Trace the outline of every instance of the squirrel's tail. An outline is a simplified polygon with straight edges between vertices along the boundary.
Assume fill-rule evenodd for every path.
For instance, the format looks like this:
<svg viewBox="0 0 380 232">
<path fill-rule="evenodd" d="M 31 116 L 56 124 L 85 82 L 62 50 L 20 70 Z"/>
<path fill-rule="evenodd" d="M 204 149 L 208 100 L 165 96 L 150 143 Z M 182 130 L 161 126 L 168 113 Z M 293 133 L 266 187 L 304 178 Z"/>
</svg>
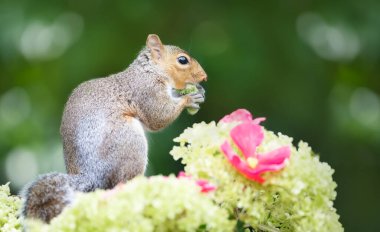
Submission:
<svg viewBox="0 0 380 232">
<path fill-rule="evenodd" d="M 39 219 L 47 223 L 49 223 L 51 219 L 60 214 L 64 207 L 71 203 L 74 198 L 74 192 L 76 189 L 74 181 L 74 176 L 68 174 L 58 173 L 50 173 L 39 176 L 37 180 L 34 181 L 24 188 L 21 194 L 24 200 L 21 215 L 26 218 L 30 218 Z"/>
</svg>

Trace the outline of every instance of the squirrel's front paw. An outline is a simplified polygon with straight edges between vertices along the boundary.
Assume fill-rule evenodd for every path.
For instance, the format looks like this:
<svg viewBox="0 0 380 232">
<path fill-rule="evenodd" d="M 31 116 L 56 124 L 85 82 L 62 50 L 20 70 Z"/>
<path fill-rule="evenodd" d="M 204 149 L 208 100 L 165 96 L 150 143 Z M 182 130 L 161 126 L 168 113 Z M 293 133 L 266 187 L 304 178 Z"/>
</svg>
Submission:
<svg viewBox="0 0 380 232">
<path fill-rule="evenodd" d="M 196 84 L 196 87 L 198 91 L 198 93 L 202 94 L 205 99 L 205 91 L 203 87 L 199 84 Z"/>
<path fill-rule="evenodd" d="M 193 93 L 186 95 L 186 96 L 188 100 L 186 106 L 186 107 L 190 108 L 199 109 L 199 104 L 203 103 L 205 100 L 204 92 L 196 92 L 198 93 Z"/>
</svg>

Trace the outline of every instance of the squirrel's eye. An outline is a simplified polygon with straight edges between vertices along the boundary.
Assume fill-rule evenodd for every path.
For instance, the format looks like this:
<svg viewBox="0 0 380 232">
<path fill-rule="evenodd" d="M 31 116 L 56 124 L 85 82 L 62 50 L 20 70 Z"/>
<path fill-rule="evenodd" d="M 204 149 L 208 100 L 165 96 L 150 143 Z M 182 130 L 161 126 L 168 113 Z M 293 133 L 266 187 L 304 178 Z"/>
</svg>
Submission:
<svg viewBox="0 0 380 232">
<path fill-rule="evenodd" d="M 184 65 L 189 63 L 188 59 L 184 56 L 181 56 L 177 58 L 177 59 L 180 64 Z"/>
</svg>

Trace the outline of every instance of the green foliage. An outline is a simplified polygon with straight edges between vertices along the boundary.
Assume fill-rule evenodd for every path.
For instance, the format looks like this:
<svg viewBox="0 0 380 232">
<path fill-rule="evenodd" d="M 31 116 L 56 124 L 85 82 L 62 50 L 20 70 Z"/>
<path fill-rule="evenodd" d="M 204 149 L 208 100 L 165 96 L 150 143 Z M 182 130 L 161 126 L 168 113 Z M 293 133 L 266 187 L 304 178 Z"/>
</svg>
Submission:
<svg viewBox="0 0 380 232">
<path fill-rule="evenodd" d="M 306 143 L 300 142 L 297 148 L 292 145 L 292 138 L 281 134 L 277 135 L 270 131 L 265 131 L 264 141 L 258 148 L 258 152 L 265 153 L 286 145 L 291 146 L 291 156 L 285 169 L 276 173 L 266 173 L 264 178 L 268 180 L 262 185 L 246 178 L 236 171 L 221 152 L 220 146 L 224 140 L 229 139 L 229 131 L 236 123 L 225 124 L 212 122 L 208 124 L 202 122 L 187 129 L 174 141 L 179 142 L 179 146 L 174 147 L 171 153 L 175 159 L 182 159 L 182 163 L 185 164 L 185 171 L 194 177 L 208 180 L 218 186 L 213 199 L 237 219 L 252 227 L 256 230 L 277 231 L 276 228 L 283 232 L 304 231 L 343 231 L 342 225 L 338 222 L 339 217 L 333 207 L 333 201 L 336 196 L 335 189 L 337 185 L 332 178 L 333 170 L 328 164 L 319 161 L 319 157 L 315 155 Z"/>
<path fill-rule="evenodd" d="M 166 231 L 213 231 L 217 232 L 222 231 L 233 231 L 236 222 L 228 220 L 228 212 L 214 204 L 207 196 L 201 193 L 199 188 L 192 180 L 186 179 L 178 179 L 172 176 L 168 177 L 157 176 L 152 178 L 139 177 L 134 179 L 126 184 L 107 191 L 101 190 L 91 193 L 79 194 L 73 205 L 68 207 L 56 218 L 51 221 L 50 226 L 34 221 L 29 222 L 29 227 L 32 232 L 47 231 L 53 232 L 76 231 L 129 231 L 133 232 Z"/>
<path fill-rule="evenodd" d="M 9 184 L 10 183 L 3 185 L 0 186 L 0 231 L 5 232 L 16 232 L 21 231 L 21 226 L 20 221 L 18 217 L 18 213 L 20 209 L 21 204 L 21 200 L 19 197 L 10 195 Z"/>
</svg>

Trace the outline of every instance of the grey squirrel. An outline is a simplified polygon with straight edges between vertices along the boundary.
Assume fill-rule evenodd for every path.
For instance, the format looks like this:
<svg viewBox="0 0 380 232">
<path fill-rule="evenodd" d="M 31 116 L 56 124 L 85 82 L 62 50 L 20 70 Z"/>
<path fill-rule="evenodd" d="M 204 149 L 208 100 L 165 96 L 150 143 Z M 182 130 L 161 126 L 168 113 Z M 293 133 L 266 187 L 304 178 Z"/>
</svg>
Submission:
<svg viewBox="0 0 380 232">
<path fill-rule="evenodd" d="M 64 156 L 67 174 L 59 173 L 50 173 L 42 175 L 22 190 L 23 203 L 22 216 L 26 218 L 36 218 L 48 223 L 63 210 L 66 205 L 71 204 L 75 191 L 88 192 L 98 189 L 109 189 L 136 176 L 144 173 L 146 168 L 148 147 L 144 130 L 157 131 L 167 126 L 177 118 L 184 108 L 199 108 L 199 104 L 204 102 L 204 90 L 198 83 L 207 80 L 207 75 L 198 62 L 185 51 L 175 46 L 163 44 L 157 35 L 152 34 L 147 37 L 146 45 L 127 69 L 121 72 L 107 77 L 90 80 L 81 84 L 73 91 L 66 104 L 64 111 L 60 130 L 63 141 Z M 175 89 L 184 89 L 187 83 L 195 84 L 199 91 L 180 96 Z"/>
</svg>

